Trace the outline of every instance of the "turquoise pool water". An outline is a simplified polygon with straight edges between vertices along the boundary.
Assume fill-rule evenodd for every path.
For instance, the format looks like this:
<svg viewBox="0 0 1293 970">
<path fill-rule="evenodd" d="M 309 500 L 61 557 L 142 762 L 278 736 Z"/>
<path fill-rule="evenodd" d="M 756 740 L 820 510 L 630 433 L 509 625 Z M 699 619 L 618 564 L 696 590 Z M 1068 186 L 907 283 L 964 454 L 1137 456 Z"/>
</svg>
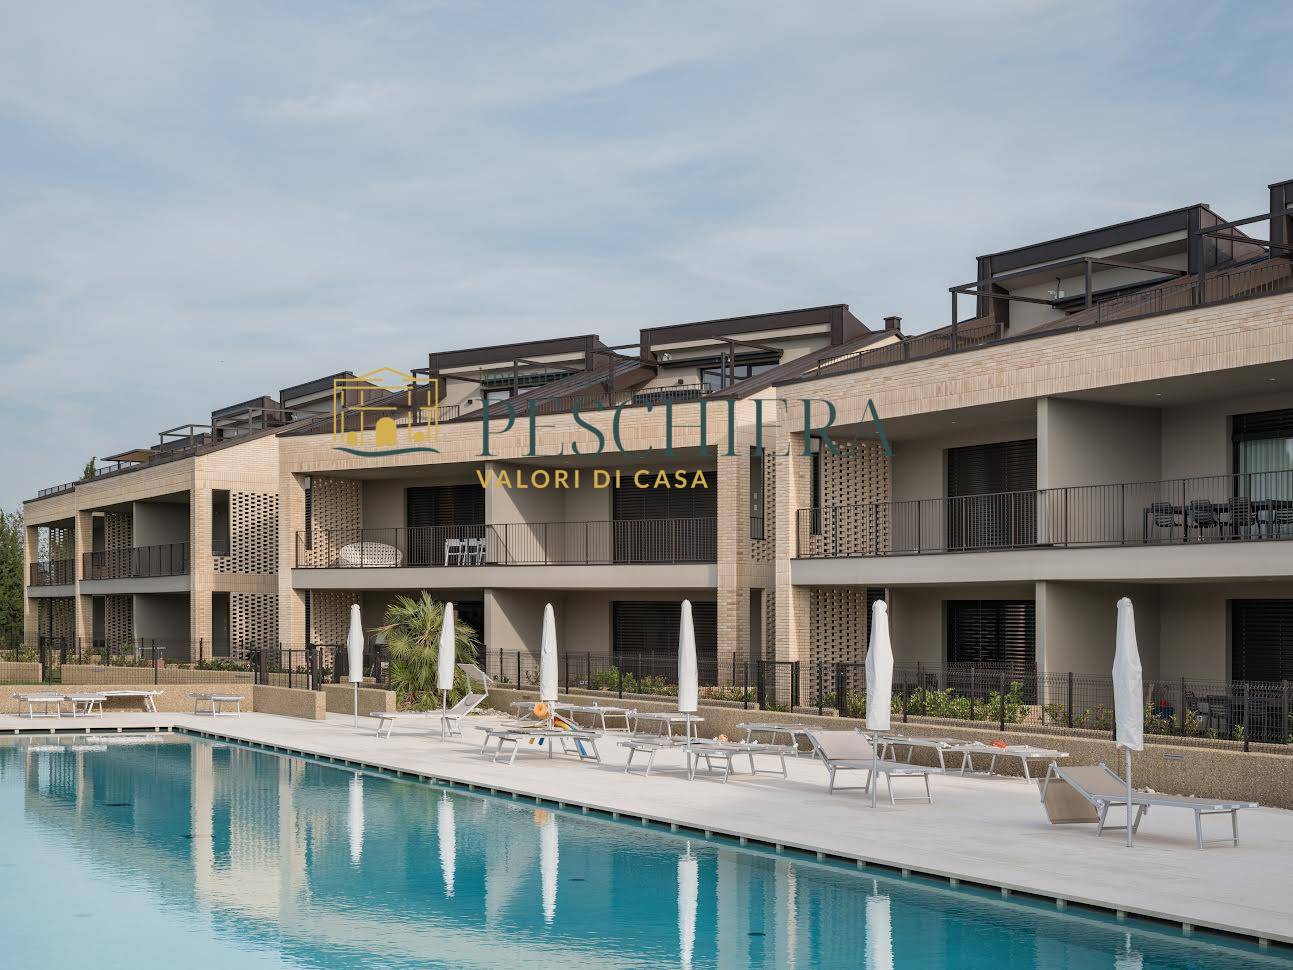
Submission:
<svg viewBox="0 0 1293 970">
<path fill-rule="evenodd" d="M 449 966 L 529 968 L 664 967 L 978 967 L 1113 968 L 1290 966 L 1289 954 L 1082 912 L 1003 900 L 998 895 L 757 851 L 653 828 L 355 772 L 236 746 L 179 737 L 149 736 L 0 740 L 0 966 L 14 968 L 67 966 L 212 968 L 339 967 L 395 968 Z"/>
</svg>

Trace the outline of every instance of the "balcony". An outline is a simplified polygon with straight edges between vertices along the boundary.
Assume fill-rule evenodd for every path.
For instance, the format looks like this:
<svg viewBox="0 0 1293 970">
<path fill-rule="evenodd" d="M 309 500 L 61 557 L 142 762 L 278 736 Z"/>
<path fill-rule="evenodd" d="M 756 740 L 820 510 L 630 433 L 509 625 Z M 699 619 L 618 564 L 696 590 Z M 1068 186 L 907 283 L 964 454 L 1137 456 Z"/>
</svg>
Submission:
<svg viewBox="0 0 1293 970">
<path fill-rule="evenodd" d="M 82 557 L 82 580 L 89 581 L 171 577 L 187 575 L 189 570 L 188 542 L 181 542 L 115 550 L 84 553 Z"/>
<path fill-rule="evenodd" d="M 29 587 L 41 587 L 71 585 L 74 581 L 74 559 L 59 559 L 57 560 L 37 561 L 29 563 Z"/>
<path fill-rule="evenodd" d="M 1133 483 L 1084 486 L 862 505 L 831 506 L 798 510 L 797 553 L 798 558 L 872 557 L 1039 548 L 1068 548 L 1240 542 L 1293 539 L 1293 470 Z"/>
<path fill-rule="evenodd" d="M 360 568 L 710 563 L 716 561 L 716 518 L 698 517 L 606 521 L 484 524 L 437 527 L 299 531 L 296 540 L 296 567 L 317 569 Z"/>
</svg>

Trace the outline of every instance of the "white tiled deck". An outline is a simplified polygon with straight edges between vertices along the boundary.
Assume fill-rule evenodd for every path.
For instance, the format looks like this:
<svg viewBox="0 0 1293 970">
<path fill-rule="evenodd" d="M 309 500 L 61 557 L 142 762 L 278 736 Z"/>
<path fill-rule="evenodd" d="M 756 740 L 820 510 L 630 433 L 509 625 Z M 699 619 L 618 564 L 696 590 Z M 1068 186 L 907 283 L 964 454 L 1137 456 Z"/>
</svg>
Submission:
<svg viewBox="0 0 1293 970">
<path fill-rule="evenodd" d="M 1192 813 L 1159 809 L 1148 815 L 1131 851 L 1116 831 L 1097 839 L 1092 825 L 1050 826 L 1039 803 L 1036 788 L 1016 779 L 949 776 L 933 780 L 935 805 L 904 801 L 891 808 L 883 798 L 874 811 L 861 790 L 827 793 L 825 768 L 806 756 L 790 760 L 790 778 L 738 775 L 725 785 L 715 777 L 686 781 L 679 754 L 661 753 L 652 777 L 623 774 L 624 751 L 610 734 L 600 746 L 606 763 L 600 766 L 524 748 L 512 767 L 479 755 L 479 733 L 470 725 L 495 723 L 493 719 L 472 718 L 465 739 L 441 742 L 437 726 L 400 724 L 391 740 L 376 739 L 374 721 L 363 717 L 357 730 L 348 716 L 331 715 L 322 723 L 259 714 L 219 717 L 165 714 L 110 714 L 102 718 L 48 721 L 0 716 L 0 732 L 48 728 L 104 730 L 172 725 L 297 751 L 658 821 L 1061 899 L 1293 943 L 1293 812 L 1265 808 L 1241 814 L 1241 847 L 1194 848 Z M 844 773 L 842 784 L 860 782 Z"/>
</svg>

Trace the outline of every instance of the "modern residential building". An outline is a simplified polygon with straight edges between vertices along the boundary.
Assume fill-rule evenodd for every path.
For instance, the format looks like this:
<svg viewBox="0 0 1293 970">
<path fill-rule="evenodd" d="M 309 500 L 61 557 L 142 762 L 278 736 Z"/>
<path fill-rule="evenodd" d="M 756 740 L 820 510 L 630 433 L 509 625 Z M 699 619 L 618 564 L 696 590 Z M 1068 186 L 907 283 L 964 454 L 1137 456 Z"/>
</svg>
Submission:
<svg viewBox="0 0 1293 970">
<path fill-rule="evenodd" d="M 864 657 L 868 602 L 887 597 L 899 662 L 988 664 L 1022 674 L 1038 671 L 1108 672 L 1117 597 L 1134 597 L 1147 677 L 1277 681 L 1293 673 L 1293 415 L 1293 181 L 1269 186 L 1266 212 L 1234 221 L 1201 204 L 979 257 L 973 281 L 951 287 L 951 320 L 909 337 L 896 316 L 868 328 L 841 305 L 644 329 L 634 345 L 608 345 L 594 334 L 432 354 L 408 375 L 439 407 L 390 399 L 394 427 L 430 426 L 434 448 L 338 447 L 330 412 L 336 375 L 212 413 L 210 425 L 116 457 L 120 466 L 26 502 L 30 636 L 167 640 L 177 657 L 240 655 L 260 643 L 339 644 L 351 602 L 374 627 L 393 596 L 425 589 L 454 603 L 491 651 L 536 651 L 543 603 L 556 606 L 564 651 L 618 661 L 676 645 L 678 599 L 693 600 L 703 666 L 721 683 L 731 657 L 829 664 Z"/>
</svg>

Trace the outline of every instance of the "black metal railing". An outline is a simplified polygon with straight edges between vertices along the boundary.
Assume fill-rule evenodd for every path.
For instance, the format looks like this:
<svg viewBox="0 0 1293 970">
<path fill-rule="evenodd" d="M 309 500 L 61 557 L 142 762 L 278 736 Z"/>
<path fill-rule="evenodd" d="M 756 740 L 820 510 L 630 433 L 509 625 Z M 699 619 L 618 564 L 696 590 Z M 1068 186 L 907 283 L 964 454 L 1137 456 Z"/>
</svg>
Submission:
<svg viewBox="0 0 1293 970">
<path fill-rule="evenodd" d="M 1113 684 L 1109 675 L 1036 671 L 998 663 L 914 663 L 895 666 L 891 700 L 892 720 L 897 724 L 923 721 L 948 722 L 997 730 L 1037 731 L 1059 734 L 1086 732 L 1113 735 Z M 1210 742 L 1285 753 L 1293 743 L 1292 683 L 1178 677 L 1144 680 L 1146 736 L 1176 743 Z M 698 659 L 701 704 L 738 704 L 744 707 L 864 719 L 866 712 L 866 682 L 863 662 L 769 661 L 702 654 Z M 563 691 L 602 693 L 621 699 L 670 698 L 677 694 L 677 655 L 671 650 L 613 654 L 573 651 L 561 654 L 558 663 L 559 688 Z M 538 657 L 526 651 L 483 649 L 483 667 L 503 686 L 534 691 L 539 683 Z"/>
<path fill-rule="evenodd" d="M 64 585 L 73 584 L 75 577 L 75 559 L 58 559 L 56 560 L 37 561 L 29 563 L 29 586 L 38 587 Z"/>
<path fill-rule="evenodd" d="M 298 531 L 295 562 L 298 568 L 376 568 L 446 566 L 651 564 L 714 562 L 716 558 L 716 518 L 698 517 L 603 521 L 476 524 L 442 527 Z"/>
<path fill-rule="evenodd" d="M 78 483 L 76 482 L 67 482 L 37 490 L 36 498 L 41 498 L 73 491 Z"/>
<path fill-rule="evenodd" d="M 873 504 L 830 506 L 798 510 L 797 555 L 801 558 L 860 557 L 1050 547 L 1080 547 L 1293 539 L 1293 470 L 1177 479 L 1155 482 L 1081 486 Z"/>
<path fill-rule="evenodd" d="M 189 571 L 188 542 L 180 542 L 115 550 L 88 552 L 82 555 L 82 580 L 103 580 L 164 577 L 186 575 Z"/>
</svg>

